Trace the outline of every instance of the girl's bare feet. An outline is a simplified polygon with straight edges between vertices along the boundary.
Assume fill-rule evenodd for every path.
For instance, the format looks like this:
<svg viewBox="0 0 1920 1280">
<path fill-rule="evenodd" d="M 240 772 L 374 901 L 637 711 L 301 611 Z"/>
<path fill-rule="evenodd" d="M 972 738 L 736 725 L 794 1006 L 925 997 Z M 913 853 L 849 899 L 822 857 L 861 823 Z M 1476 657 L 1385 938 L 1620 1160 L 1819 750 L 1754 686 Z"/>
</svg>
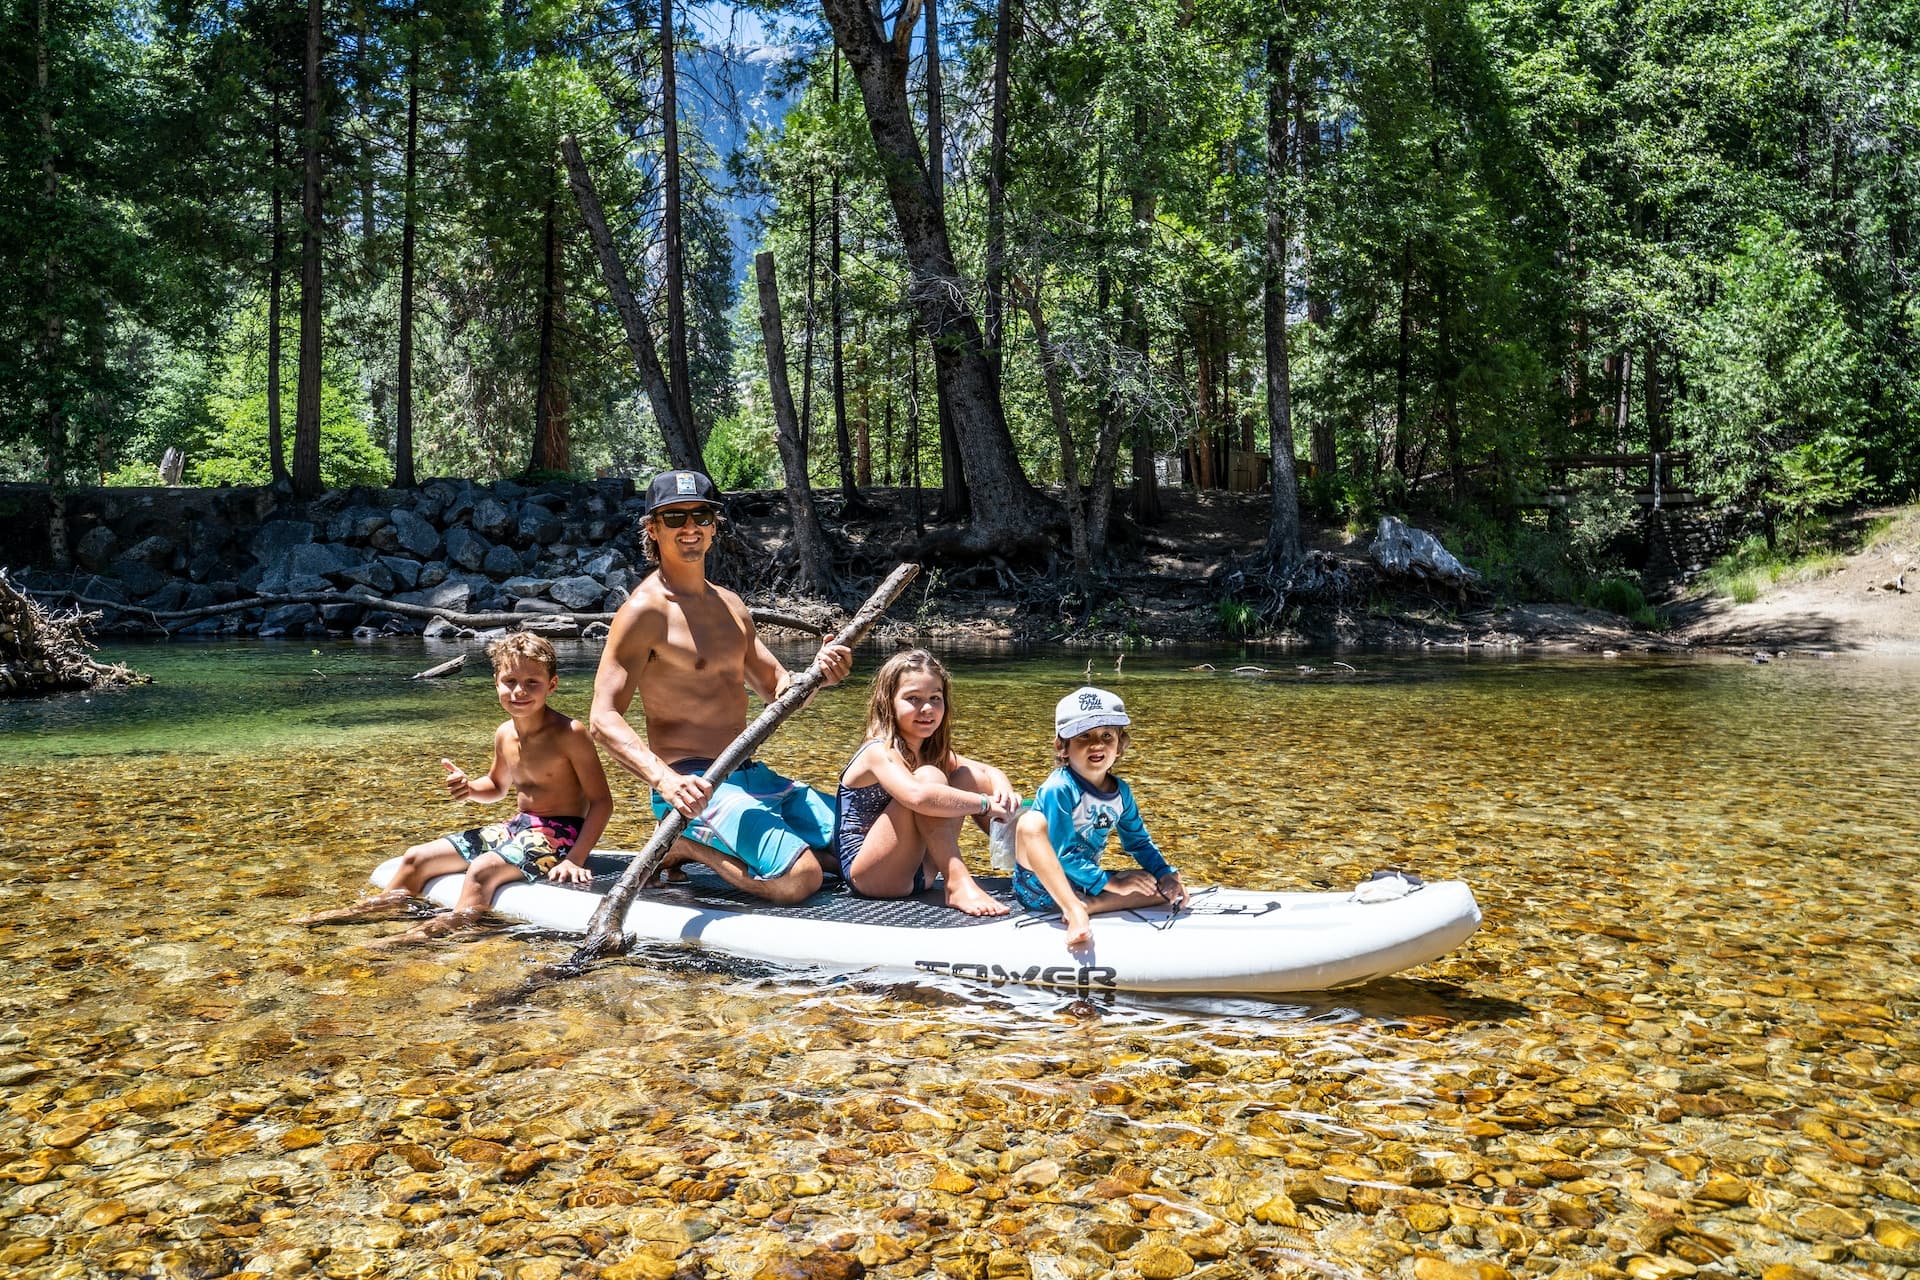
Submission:
<svg viewBox="0 0 1920 1280">
<path fill-rule="evenodd" d="M 996 916 L 1009 914 L 1010 908 L 983 889 L 970 876 L 957 882 L 952 880 L 947 881 L 946 900 L 948 906 L 974 916 Z"/>
</svg>

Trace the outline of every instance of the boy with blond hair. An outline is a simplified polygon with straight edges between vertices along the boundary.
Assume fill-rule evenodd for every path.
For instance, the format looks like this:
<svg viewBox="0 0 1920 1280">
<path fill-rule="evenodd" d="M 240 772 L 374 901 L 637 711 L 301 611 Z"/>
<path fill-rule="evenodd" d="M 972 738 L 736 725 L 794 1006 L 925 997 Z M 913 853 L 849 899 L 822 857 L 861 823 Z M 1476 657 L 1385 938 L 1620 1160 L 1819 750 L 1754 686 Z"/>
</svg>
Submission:
<svg viewBox="0 0 1920 1280">
<path fill-rule="evenodd" d="M 508 821 L 468 829 L 408 848 L 390 885 L 382 892 L 355 904 L 298 920 L 309 925 L 373 918 L 397 913 L 435 877 L 465 868 L 465 877 L 455 909 L 393 940 L 406 941 L 435 937 L 471 924 L 489 908 L 496 892 L 507 884 L 548 879 L 564 885 L 591 881 L 585 860 L 604 830 L 612 812 L 611 793 L 587 727 L 547 705 L 557 685 L 557 657 L 550 641 L 523 631 L 505 637 L 488 646 L 498 700 L 510 717 L 495 730 L 492 762 L 486 775 L 474 780 L 449 759 L 441 759 L 450 798 L 490 805 L 515 792 L 519 811 Z"/>
</svg>

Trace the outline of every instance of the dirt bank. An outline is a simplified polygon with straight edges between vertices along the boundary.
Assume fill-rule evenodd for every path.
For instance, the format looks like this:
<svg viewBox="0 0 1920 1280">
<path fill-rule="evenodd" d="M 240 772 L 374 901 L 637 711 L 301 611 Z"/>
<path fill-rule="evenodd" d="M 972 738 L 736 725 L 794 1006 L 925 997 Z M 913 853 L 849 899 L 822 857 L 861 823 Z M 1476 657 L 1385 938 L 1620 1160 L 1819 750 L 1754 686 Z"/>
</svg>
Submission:
<svg viewBox="0 0 1920 1280">
<path fill-rule="evenodd" d="M 1874 513 L 1893 521 L 1864 547 L 1817 574 L 1775 584 L 1746 605 L 1676 591 L 1661 607 L 1664 626 L 1649 629 L 1617 614 L 1567 603 L 1501 603 L 1469 598 L 1378 574 L 1366 555 L 1371 536 L 1328 527 L 1308 530 L 1310 547 L 1353 577 L 1346 598 L 1312 600 L 1285 614 L 1285 625 L 1249 636 L 1231 635 L 1217 603 L 1229 594 L 1227 579 L 1263 541 L 1269 508 L 1265 496 L 1168 491 L 1164 520 L 1115 548 L 1107 566 L 1112 592 L 1085 602 L 1018 571 L 990 566 L 962 573 L 930 573 L 894 611 L 895 638 L 968 639 L 1089 645 L 1212 643 L 1240 639 L 1275 645 L 1605 651 L 1743 650 L 1920 653 L 1920 508 Z M 844 525 L 846 544 L 876 558 L 913 541 L 912 522 L 887 520 Z M 783 513 L 770 509 L 746 531 L 755 539 L 778 545 Z"/>
<path fill-rule="evenodd" d="M 1864 532 L 1886 522 L 1854 552 L 1763 588 L 1756 599 L 1742 603 L 1724 598 L 1692 598 L 1678 602 L 1669 610 L 1675 635 L 1691 646 L 1737 649 L 1816 649 L 1840 651 L 1920 654 L 1920 507 L 1865 511 L 1853 522 Z"/>
</svg>

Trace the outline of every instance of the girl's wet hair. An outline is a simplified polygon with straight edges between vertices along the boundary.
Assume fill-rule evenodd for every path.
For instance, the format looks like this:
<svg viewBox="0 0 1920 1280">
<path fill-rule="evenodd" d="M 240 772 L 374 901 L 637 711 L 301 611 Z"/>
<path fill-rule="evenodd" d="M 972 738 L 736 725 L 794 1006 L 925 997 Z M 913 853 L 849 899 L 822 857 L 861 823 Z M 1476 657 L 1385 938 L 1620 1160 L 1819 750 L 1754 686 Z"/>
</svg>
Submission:
<svg viewBox="0 0 1920 1280">
<path fill-rule="evenodd" d="M 944 665 L 926 650 L 917 648 L 895 653 L 875 673 L 868 711 L 866 737 L 891 744 L 914 765 L 942 765 L 950 751 L 950 729 L 954 710 L 950 678 Z M 926 740 L 917 759 L 910 755 L 900 734 L 894 708 L 894 700 L 902 680 L 910 673 L 925 673 L 938 679 L 945 712 L 934 731 Z"/>
<path fill-rule="evenodd" d="M 538 663 L 544 667 L 549 678 L 557 676 L 557 654 L 551 642 L 545 637 L 529 632 L 515 632 L 489 644 L 486 651 L 496 675 L 518 659 Z"/>
</svg>

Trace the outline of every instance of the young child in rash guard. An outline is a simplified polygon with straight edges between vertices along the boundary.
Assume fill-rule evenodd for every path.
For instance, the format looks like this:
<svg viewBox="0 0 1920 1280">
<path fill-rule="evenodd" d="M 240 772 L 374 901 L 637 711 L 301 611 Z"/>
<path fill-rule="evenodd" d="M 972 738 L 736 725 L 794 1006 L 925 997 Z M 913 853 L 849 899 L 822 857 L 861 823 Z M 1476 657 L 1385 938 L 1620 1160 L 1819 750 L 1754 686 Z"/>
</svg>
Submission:
<svg viewBox="0 0 1920 1280">
<path fill-rule="evenodd" d="M 372 898 L 295 921 L 308 926 L 395 915 L 436 876 L 466 870 L 460 896 L 454 910 L 392 940 L 411 941 L 438 936 L 472 923 L 488 909 L 496 892 L 509 883 L 549 880 L 564 884 L 589 882 L 586 858 L 605 828 L 612 811 L 611 795 L 596 749 L 584 725 L 547 706 L 557 683 L 557 657 L 548 639 L 518 632 L 489 645 L 498 701 L 510 717 L 495 730 L 492 764 L 484 778 L 472 779 L 450 760 L 442 760 L 447 791 L 453 800 L 494 803 L 515 791 L 519 810 L 510 820 L 460 831 L 408 849 L 389 887 Z"/>
<path fill-rule="evenodd" d="M 1061 699 L 1056 707 L 1054 750 L 1059 766 L 1038 789 L 1031 809 L 1020 818 L 1016 833 L 1014 892 L 1031 911 L 1060 910 L 1066 926 L 1068 948 L 1077 950 L 1092 942 L 1090 915 L 1150 906 L 1183 907 L 1189 898 L 1177 872 L 1169 866 L 1146 830 L 1128 784 L 1111 772 L 1130 745 L 1126 708 L 1118 695 L 1085 686 Z M 1104 852 L 1113 834 L 1143 869 L 1109 873 L 1100 866 Z"/>
<path fill-rule="evenodd" d="M 866 897 L 895 898 L 924 890 L 935 876 L 943 879 L 947 904 L 976 916 L 1007 914 L 1008 908 L 977 885 L 961 856 L 958 837 L 964 820 L 1011 819 L 1020 805 L 1004 772 L 958 754 L 951 744 L 951 686 L 945 667 L 926 650 L 914 649 L 894 655 L 875 673 L 865 739 L 842 773 L 837 798 L 836 845 L 843 876 L 855 891 Z"/>
</svg>

